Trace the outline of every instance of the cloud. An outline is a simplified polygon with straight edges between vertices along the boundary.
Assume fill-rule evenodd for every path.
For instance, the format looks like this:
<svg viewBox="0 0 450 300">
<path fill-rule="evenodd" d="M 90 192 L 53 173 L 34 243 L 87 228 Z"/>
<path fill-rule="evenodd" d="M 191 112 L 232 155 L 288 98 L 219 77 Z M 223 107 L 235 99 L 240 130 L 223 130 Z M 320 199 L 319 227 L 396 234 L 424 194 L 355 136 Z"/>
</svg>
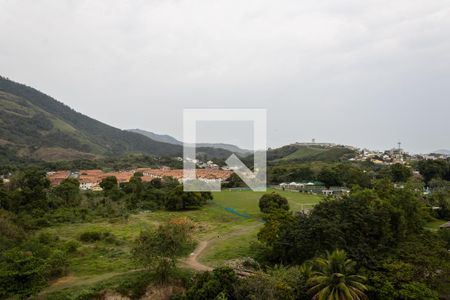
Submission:
<svg viewBox="0 0 450 300">
<path fill-rule="evenodd" d="M 123 128 L 139 128 L 181 136 L 181 113 L 183 108 L 257 107 L 269 109 L 269 142 L 272 146 L 312 138 L 379 148 L 393 146 L 400 139 L 407 148 L 416 151 L 428 151 L 449 146 L 447 113 L 450 108 L 448 79 L 450 74 L 450 7 L 447 1 L 287 1 L 87 1 L 18 1 L 0 0 L 0 67 L 2 74 L 40 89 L 82 112 L 107 123 Z"/>
</svg>

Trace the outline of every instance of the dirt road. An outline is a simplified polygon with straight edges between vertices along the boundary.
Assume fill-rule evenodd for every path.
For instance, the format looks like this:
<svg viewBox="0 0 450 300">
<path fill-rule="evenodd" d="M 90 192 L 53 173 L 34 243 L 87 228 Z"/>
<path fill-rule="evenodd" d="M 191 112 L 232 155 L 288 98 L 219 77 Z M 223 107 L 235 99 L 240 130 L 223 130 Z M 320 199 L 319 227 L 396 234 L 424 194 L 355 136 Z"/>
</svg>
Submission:
<svg viewBox="0 0 450 300">
<path fill-rule="evenodd" d="M 220 239 L 215 237 L 207 240 L 200 241 L 195 249 L 187 258 L 183 260 L 184 265 L 195 270 L 200 271 L 210 271 L 214 269 L 209 266 L 205 265 L 199 262 L 199 259 L 204 253 L 207 248 L 219 242 L 223 242 L 229 239 L 246 233 L 252 230 L 257 227 L 261 226 L 260 222 L 247 226 L 231 231 L 220 237 Z"/>
<path fill-rule="evenodd" d="M 209 241 L 200 241 L 194 251 L 189 255 L 184 262 L 188 267 L 198 271 L 210 271 L 214 269 L 210 267 L 203 264 L 198 261 L 198 258 L 206 248 L 208 245 Z"/>
</svg>

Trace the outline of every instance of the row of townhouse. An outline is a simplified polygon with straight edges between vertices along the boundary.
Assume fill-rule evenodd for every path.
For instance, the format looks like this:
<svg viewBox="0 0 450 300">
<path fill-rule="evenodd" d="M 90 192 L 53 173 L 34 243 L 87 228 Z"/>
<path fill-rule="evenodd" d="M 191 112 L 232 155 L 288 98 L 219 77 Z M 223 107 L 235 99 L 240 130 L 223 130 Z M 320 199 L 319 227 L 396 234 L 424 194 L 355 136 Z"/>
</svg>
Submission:
<svg viewBox="0 0 450 300">
<path fill-rule="evenodd" d="M 118 184 L 128 182 L 134 174 L 134 173 L 139 172 L 143 175 L 141 178 L 145 183 L 157 178 L 171 177 L 181 182 L 183 181 L 183 169 L 175 169 L 163 168 L 159 169 L 147 168 L 137 168 L 139 169 L 129 171 L 109 172 L 105 172 L 101 170 L 81 170 L 78 172 L 63 171 L 49 172 L 47 174 L 52 186 L 58 185 L 65 179 L 71 177 L 77 178 L 80 181 L 80 190 L 86 190 L 101 191 L 100 184 L 103 179 L 112 176 L 117 178 Z M 197 178 L 204 181 L 216 181 L 220 180 L 223 181 L 228 179 L 233 172 L 229 170 L 211 169 L 197 169 L 196 174 Z"/>
</svg>

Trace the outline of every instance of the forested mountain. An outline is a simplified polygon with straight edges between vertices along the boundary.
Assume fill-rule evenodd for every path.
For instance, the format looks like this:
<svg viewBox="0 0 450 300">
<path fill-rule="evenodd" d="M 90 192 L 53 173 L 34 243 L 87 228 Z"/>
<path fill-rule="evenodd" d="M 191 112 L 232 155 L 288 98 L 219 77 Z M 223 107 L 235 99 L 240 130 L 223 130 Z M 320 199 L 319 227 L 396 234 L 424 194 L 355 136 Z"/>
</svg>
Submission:
<svg viewBox="0 0 450 300">
<path fill-rule="evenodd" d="M 182 146 L 156 141 L 140 134 L 119 129 L 108 125 L 77 112 L 68 106 L 33 88 L 12 81 L 6 78 L 0 77 L 0 154 L 4 155 L 47 160 L 65 160 L 85 158 L 91 159 L 99 156 L 129 153 L 141 153 L 159 156 L 182 156 Z M 227 150 L 219 151 L 215 149 L 201 148 L 201 152 L 210 156 L 230 154 Z"/>
<path fill-rule="evenodd" d="M 169 135 L 162 134 L 158 134 L 153 132 L 148 131 L 139 129 L 130 129 L 127 131 L 137 133 L 143 135 L 156 141 L 168 143 L 176 145 L 182 145 L 183 143 L 175 138 Z"/>
</svg>

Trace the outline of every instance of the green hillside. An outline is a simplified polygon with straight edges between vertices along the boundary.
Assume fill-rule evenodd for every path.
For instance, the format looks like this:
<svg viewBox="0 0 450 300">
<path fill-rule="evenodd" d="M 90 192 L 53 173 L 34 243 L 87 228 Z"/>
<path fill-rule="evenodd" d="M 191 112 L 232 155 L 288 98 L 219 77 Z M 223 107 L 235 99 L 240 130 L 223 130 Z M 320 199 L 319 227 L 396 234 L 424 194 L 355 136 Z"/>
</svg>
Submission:
<svg viewBox="0 0 450 300">
<path fill-rule="evenodd" d="M 3 153 L 42 160 L 54 160 L 91 159 L 99 156 L 129 153 L 141 153 L 159 156 L 182 156 L 182 146 L 156 141 L 139 134 L 115 128 L 77 112 L 64 104 L 30 87 L 12 81 L 5 78 L 0 77 L 0 154 Z M 229 155 L 228 151 L 215 149 L 201 148 L 200 152 L 212 157 Z"/>
<path fill-rule="evenodd" d="M 269 161 L 280 163 L 305 162 L 321 161 L 324 162 L 332 162 L 345 160 L 354 156 L 356 151 L 344 146 L 332 145 L 326 146 L 322 145 L 298 144 L 293 144 L 278 148 L 269 150 L 267 156 Z"/>
<path fill-rule="evenodd" d="M 295 160 L 308 159 L 308 158 L 316 156 L 322 153 L 327 151 L 328 149 L 310 146 L 305 146 L 300 148 L 294 152 L 281 159 L 286 160 Z"/>
</svg>

